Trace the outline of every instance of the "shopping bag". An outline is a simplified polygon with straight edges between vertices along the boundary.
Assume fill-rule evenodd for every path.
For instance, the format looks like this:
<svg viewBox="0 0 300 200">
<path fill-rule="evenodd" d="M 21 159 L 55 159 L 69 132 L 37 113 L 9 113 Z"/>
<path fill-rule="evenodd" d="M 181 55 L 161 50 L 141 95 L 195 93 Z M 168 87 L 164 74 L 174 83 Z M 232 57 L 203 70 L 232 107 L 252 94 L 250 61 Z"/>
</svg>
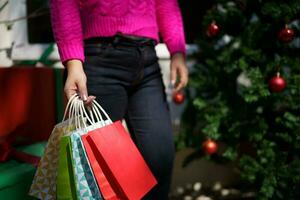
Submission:
<svg viewBox="0 0 300 200">
<path fill-rule="evenodd" d="M 35 174 L 28 194 L 42 200 L 56 200 L 56 187 L 57 169 L 59 157 L 59 147 L 62 136 L 66 135 L 76 129 L 75 122 L 76 121 L 72 114 L 73 114 L 73 105 L 72 103 L 76 96 L 77 95 L 73 95 L 68 102 L 65 111 L 64 117 L 61 123 L 57 124 L 53 129 L 48 140 L 45 148 L 44 153 L 39 163 Z M 68 110 L 70 110 L 69 119 L 65 120 Z"/>
<path fill-rule="evenodd" d="M 95 157 L 94 153 L 90 147 L 90 146 L 86 139 L 87 135 L 83 135 L 82 138 L 82 142 L 83 142 L 86 153 L 95 177 L 97 181 L 98 186 L 100 189 L 103 199 L 108 200 L 118 200 L 120 199 L 115 192 L 108 181 L 101 168 L 101 167 L 97 161 L 96 157 Z"/>
<path fill-rule="evenodd" d="M 120 199 L 112 188 L 103 172 L 92 151 L 89 145 L 86 141 L 85 139 L 81 140 L 81 141 L 86 153 L 90 166 L 91 167 L 96 180 L 97 180 L 97 184 L 99 188 L 102 195 L 103 199 L 108 200 L 118 200 Z M 82 115 L 86 116 L 86 117 L 89 121 L 91 125 L 91 126 L 86 127 L 84 134 L 81 135 L 81 138 L 86 138 L 86 134 L 90 131 L 104 126 L 110 123 L 110 121 L 104 121 L 98 109 L 97 110 L 95 106 L 92 106 L 92 110 L 97 120 L 97 123 L 95 123 L 94 119 L 89 119 L 89 116 L 93 116 L 93 114 L 87 115 L 83 107 L 83 105 L 81 102 L 81 111 Z"/>
<path fill-rule="evenodd" d="M 53 130 L 49 138 L 43 155 L 40 161 L 38 166 L 29 191 L 29 195 L 30 195 L 43 200 L 50 200 L 56 199 L 56 185 L 57 169 L 59 150 L 59 144 L 62 136 L 74 130 L 75 128 L 74 124 L 69 121 L 71 120 L 66 120 L 56 125 Z"/>
<path fill-rule="evenodd" d="M 61 139 L 59 147 L 59 158 L 57 174 L 56 186 L 57 190 L 56 196 L 57 200 L 76 200 L 77 198 L 76 190 L 74 172 L 73 174 L 72 158 L 70 141 L 70 137 L 68 136 L 63 136 Z"/>
<path fill-rule="evenodd" d="M 77 195 L 78 199 L 103 199 L 102 196 L 108 200 L 113 200 L 118 199 L 108 183 L 103 174 L 101 169 L 96 171 L 97 177 L 103 176 L 102 181 L 98 181 L 98 184 L 96 183 L 94 175 L 93 170 L 91 170 L 91 165 L 88 159 L 83 145 L 81 140 L 81 136 L 87 133 L 88 131 L 97 127 L 102 127 L 104 123 L 95 123 L 93 116 L 91 114 L 92 120 L 89 120 L 92 126 L 87 126 L 85 121 L 84 116 L 89 119 L 89 116 L 85 110 L 83 102 L 76 97 L 72 104 L 74 108 L 74 115 L 79 117 L 75 121 L 76 131 L 70 134 L 70 137 L 72 146 L 73 168 L 75 176 L 75 182 L 77 191 Z M 102 116 L 99 117 L 98 113 L 95 113 L 95 116 L 99 122 Z M 95 111 L 94 107 L 92 111 Z M 83 123 L 77 123 L 81 121 Z"/>
<path fill-rule="evenodd" d="M 84 148 L 81 139 L 81 135 L 85 134 L 86 132 L 82 130 L 80 131 L 76 131 L 71 134 L 70 137 L 72 147 L 72 151 L 73 163 L 72 161 L 75 177 L 75 179 L 77 195 L 78 199 L 91 200 L 101 200 L 103 199 L 97 184 L 93 173 Z"/>
<path fill-rule="evenodd" d="M 92 104 L 97 106 L 111 123 L 102 127 L 90 131 L 82 137 L 83 142 L 85 145 L 87 153 L 89 148 L 93 154 L 89 154 L 89 160 L 91 155 L 95 157 L 96 160 L 103 172 L 109 183 L 120 199 L 139 200 L 157 184 L 157 181 L 128 133 L 120 121 L 112 122 L 107 114 L 101 106 L 96 101 Z M 94 172 L 96 178 L 98 174 Z"/>
</svg>

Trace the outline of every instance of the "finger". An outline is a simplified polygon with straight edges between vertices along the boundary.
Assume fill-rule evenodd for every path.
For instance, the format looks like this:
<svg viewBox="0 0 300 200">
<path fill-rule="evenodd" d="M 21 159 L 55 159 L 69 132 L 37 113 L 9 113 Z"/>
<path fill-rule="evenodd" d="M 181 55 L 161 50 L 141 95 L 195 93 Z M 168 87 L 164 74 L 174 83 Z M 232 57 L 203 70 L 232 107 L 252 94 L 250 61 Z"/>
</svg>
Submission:
<svg viewBox="0 0 300 200">
<path fill-rule="evenodd" d="M 179 84 L 175 87 L 174 91 L 177 92 L 185 87 L 187 83 L 188 78 L 187 75 L 187 70 L 181 68 L 179 71 L 180 80 Z"/>
<path fill-rule="evenodd" d="M 80 81 L 78 84 L 78 89 L 80 97 L 84 102 L 87 101 L 87 96 L 88 98 L 86 83 L 85 81 Z"/>
<path fill-rule="evenodd" d="M 171 67 L 170 78 L 171 84 L 174 88 L 176 82 L 177 70 L 177 68 L 175 67 Z"/>
<path fill-rule="evenodd" d="M 184 84 L 185 83 L 181 82 L 174 88 L 174 92 L 176 93 L 180 91 L 184 86 Z"/>
<path fill-rule="evenodd" d="M 183 85 L 184 88 L 187 84 L 188 82 L 188 73 L 185 69 L 181 74 L 181 81 Z"/>
<path fill-rule="evenodd" d="M 184 86 L 186 86 L 188 82 L 188 70 L 185 66 L 182 70 L 182 75 L 183 79 L 182 77 L 184 84 Z"/>
<path fill-rule="evenodd" d="M 71 88 L 66 85 L 64 89 L 64 92 L 68 100 L 75 94 L 77 93 L 75 92 L 77 92 L 75 87 L 73 88 Z"/>
<path fill-rule="evenodd" d="M 86 101 L 83 103 L 87 106 L 91 106 L 92 104 L 92 102 L 97 98 L 94 96 L 88 96 Z"/>
</svg>

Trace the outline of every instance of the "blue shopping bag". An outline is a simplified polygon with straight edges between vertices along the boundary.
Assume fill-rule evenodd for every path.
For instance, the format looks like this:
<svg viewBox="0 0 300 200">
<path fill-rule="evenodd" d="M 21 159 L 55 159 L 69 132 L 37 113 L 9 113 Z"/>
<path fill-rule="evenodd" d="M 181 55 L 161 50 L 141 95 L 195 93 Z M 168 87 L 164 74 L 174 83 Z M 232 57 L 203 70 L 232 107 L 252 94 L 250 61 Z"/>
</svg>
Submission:
<svg viewBox="0 0 300 200">
<path fill-rule="evenodd" d="M 89 162 L 83 145 L 81 140 L 81 136 L 85 133 L 83 130 L 79 130 L 70 134 L 71 145 L 72 147 L 73 166 L 75 177 L 75 183 L 77 191 L 77 195 L 78 199 L 89 200 L 103 200 L 101 193 L 97 184 L 93 173 Z"/>
</svg>

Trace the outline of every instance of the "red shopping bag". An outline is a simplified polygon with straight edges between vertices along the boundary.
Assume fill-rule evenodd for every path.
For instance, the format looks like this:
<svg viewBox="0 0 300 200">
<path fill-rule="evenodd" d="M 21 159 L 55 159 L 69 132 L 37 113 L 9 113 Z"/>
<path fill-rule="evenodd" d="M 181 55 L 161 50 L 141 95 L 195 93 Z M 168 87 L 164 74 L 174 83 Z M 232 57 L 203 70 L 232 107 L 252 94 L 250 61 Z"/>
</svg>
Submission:
<svg viewBox="0 0 300 200">
<path fill-rule="evenodd" d="M 96 129 L 89 132 L 82 140 L 88 143 L 95 157 L 107 179 L 109 183 L 120 199 L 139 200 L 157 184 L 157 181 L 137 148 L 131 138 L 129 134 L 122 125 L 121 120 Z M 97 177 L 96 172 L 95 175 Z"/>
<path fill-rule="evenodd" d="M 118 200 L 121 198 L 118 198 L 116 194 L 113 190 L 107 179 L 102 170 L 89 144 L 86 139 L 86 137 L 89 135 L 82 135 L 82 140 L 86 153 L 92 169 L 97 182 L 99 188 L 104 199 L 107 200 Z"/>
</svg>

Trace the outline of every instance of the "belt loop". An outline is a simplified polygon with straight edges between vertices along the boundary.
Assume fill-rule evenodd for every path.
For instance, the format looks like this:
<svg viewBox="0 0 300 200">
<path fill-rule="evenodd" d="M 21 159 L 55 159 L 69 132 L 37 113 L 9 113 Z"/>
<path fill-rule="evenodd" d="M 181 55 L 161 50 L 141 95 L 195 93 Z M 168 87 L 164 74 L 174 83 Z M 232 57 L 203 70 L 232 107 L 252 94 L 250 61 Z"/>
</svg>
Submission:
<svg viewBox="0 0 300 200">
<path fill-rule="evenodd" d="M 113 48 L 114 47 L 119 43 L 120 39 L 119 35 L 117 34 L 116 34 L 113 39 L 112 44 Z"/>
</svg>

